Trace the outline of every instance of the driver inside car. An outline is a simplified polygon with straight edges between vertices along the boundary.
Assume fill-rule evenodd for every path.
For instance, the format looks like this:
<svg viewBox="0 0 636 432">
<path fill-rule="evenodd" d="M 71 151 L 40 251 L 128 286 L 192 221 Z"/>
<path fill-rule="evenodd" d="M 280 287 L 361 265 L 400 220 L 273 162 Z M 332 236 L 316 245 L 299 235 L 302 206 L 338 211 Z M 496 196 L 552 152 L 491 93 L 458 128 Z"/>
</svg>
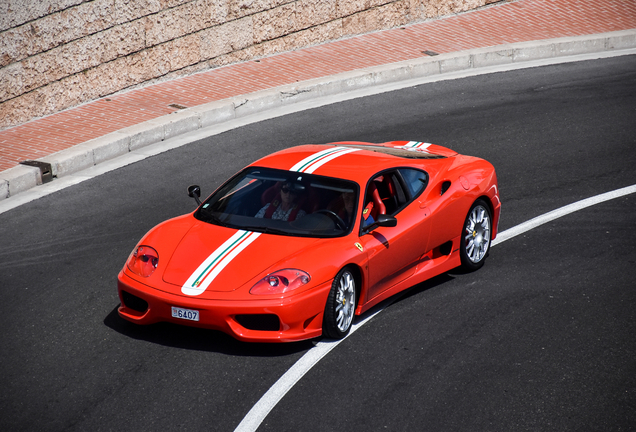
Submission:
<svg viewBox="0 0 636 432">
<path fill-rule="evenodd" d="M 255 216 L 257 218 L 266 218 L 285 221 L 292 221 L 302 217 L 307 213 L 299 206 L 299 192 L 292 182 L 285 182 L 282 186 L 279 192 L 272 201 L 260 209 Z"/>
</svg>

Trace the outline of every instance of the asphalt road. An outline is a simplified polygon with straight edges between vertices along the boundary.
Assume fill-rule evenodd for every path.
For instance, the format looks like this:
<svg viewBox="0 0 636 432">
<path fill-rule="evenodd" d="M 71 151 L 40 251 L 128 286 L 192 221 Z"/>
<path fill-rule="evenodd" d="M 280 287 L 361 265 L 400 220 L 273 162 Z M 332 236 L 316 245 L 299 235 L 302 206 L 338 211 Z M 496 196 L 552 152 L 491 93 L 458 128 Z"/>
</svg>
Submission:
<svg viewBox="0 0 636 432">
<path fill-rule="evenodd" d="M 351 140 L 379 142 L 398 139 L 428 141 L 489 160 L 497 169 L 503 204 L 500 231 L 577 200 L 636 184 L 636 55 L 521 70 L 429 84 L 314 109 L 236 129 L 142 161 L 44 197 L 0 215 L 0 327 L 0 430 L 195 430 L 232 431 L 265 391 L 313 345 L 312 341 L 286 345 L 242 344 L 220 333 L 165 324 L 140 328 L 117 317 L 116 275 L 139 238 L 156 223 L 194 209 L 195 203 L 184 193 L 188 184 L 199 183 L 206 195 L 241 167 L 272 151 L 298 144 Z M 636 195 L 628 195 L 567 216 L 495 246 L 484 268 L 474 273 L 451 272 L 415 287 L 333 350 L 284 397 L 260 427 L 261 431 L 478 430 L 636 430 Z"/>
</svg>

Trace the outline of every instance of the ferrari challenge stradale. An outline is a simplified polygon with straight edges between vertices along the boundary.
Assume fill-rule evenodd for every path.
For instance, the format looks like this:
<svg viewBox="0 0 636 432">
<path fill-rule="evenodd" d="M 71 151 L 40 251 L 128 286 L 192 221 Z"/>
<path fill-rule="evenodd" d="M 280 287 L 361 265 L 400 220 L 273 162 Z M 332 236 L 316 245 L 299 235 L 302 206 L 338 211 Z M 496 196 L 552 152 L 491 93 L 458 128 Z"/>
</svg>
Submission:
<svg viewBox="0 0 636 432">
<path fill-rule="evenodd" d="M 280 151 L 254 162 L 227 181 L 202 203 L 198 185 L 188 189 L 199 205 L 194 212 L 163 222 L 148 232 L 135 247 L 118 277 L 119 315 L 133 323 L 148 324 L 164 321 L 219 330 L 247 342 L 287 342 L 319 337 L 342 338 L 349 333 L 354 318 L 385 299 L 420 282 L 459 266 L 473 271 L 482 266 L 497 232 L 500 204 L 496 175 L 492 164 L 475 157 L 461 155 L 441 146 L 415 141 L 396 141 L 380 144 L 352 142 L 300 146 Z"/>
</svg>

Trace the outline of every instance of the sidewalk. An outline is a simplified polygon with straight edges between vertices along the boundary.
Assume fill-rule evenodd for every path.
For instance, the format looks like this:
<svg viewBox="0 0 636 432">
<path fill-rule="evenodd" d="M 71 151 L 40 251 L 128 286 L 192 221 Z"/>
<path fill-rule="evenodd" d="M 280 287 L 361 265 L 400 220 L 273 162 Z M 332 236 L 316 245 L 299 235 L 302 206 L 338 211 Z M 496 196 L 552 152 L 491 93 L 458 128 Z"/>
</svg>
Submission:
<svg viewBox="0 0 636 432">
<path fill-rule="evenodd" d="M 313 79 L 326 78 L 341 73 L 434 55 L 520 42 L 598 34 L 623 30 L 636 29 L 636 0 L 517 0 L 497 4 L 474 11 L 440 19 L 360 36 L 224 67 L 108 97 L 0 132 L 0 183 L 8 170 L 25 160 L 45 159 L 50 155 L 125 128 L 160 118 L 174 112 L 228 98 Z"/>
</svg>

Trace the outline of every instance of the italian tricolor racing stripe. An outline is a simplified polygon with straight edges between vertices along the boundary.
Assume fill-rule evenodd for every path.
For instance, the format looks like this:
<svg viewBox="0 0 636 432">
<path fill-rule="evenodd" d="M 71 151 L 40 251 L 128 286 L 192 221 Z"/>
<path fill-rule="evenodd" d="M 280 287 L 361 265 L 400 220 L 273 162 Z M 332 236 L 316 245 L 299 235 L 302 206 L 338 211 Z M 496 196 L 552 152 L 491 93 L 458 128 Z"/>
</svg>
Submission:
<svg viewBox="0 0 636 432">
<path fill-rule="evenodd" d="M 419 150 L 426 151 L 426 149 L 432 144 L 430 143 L 421 142 L 413 141 L 409 141 L 408 143 L 403 146 L 400 147 L 409 150 Z"/>
<path fill-rule="evenodd" d="M 360 150 L 361 149 L 342 147 L 334 147 L 316 153 L 302 160 L 293 166 L 289 171 L 293 171 L 310 174 L 312 173 L 321 166 L 330 161 L 336 158 L 346 154 Z"/>
<path fill-rule="evenodd" d="M 183 286 L 181 290 L 183 294 L 194 296 L 202 294 L 221 271 L 242 251 L 250 244 L 259 237 L 261 233 L 239 230 L 208 257 L 189 278 Z"/>
</svg>

